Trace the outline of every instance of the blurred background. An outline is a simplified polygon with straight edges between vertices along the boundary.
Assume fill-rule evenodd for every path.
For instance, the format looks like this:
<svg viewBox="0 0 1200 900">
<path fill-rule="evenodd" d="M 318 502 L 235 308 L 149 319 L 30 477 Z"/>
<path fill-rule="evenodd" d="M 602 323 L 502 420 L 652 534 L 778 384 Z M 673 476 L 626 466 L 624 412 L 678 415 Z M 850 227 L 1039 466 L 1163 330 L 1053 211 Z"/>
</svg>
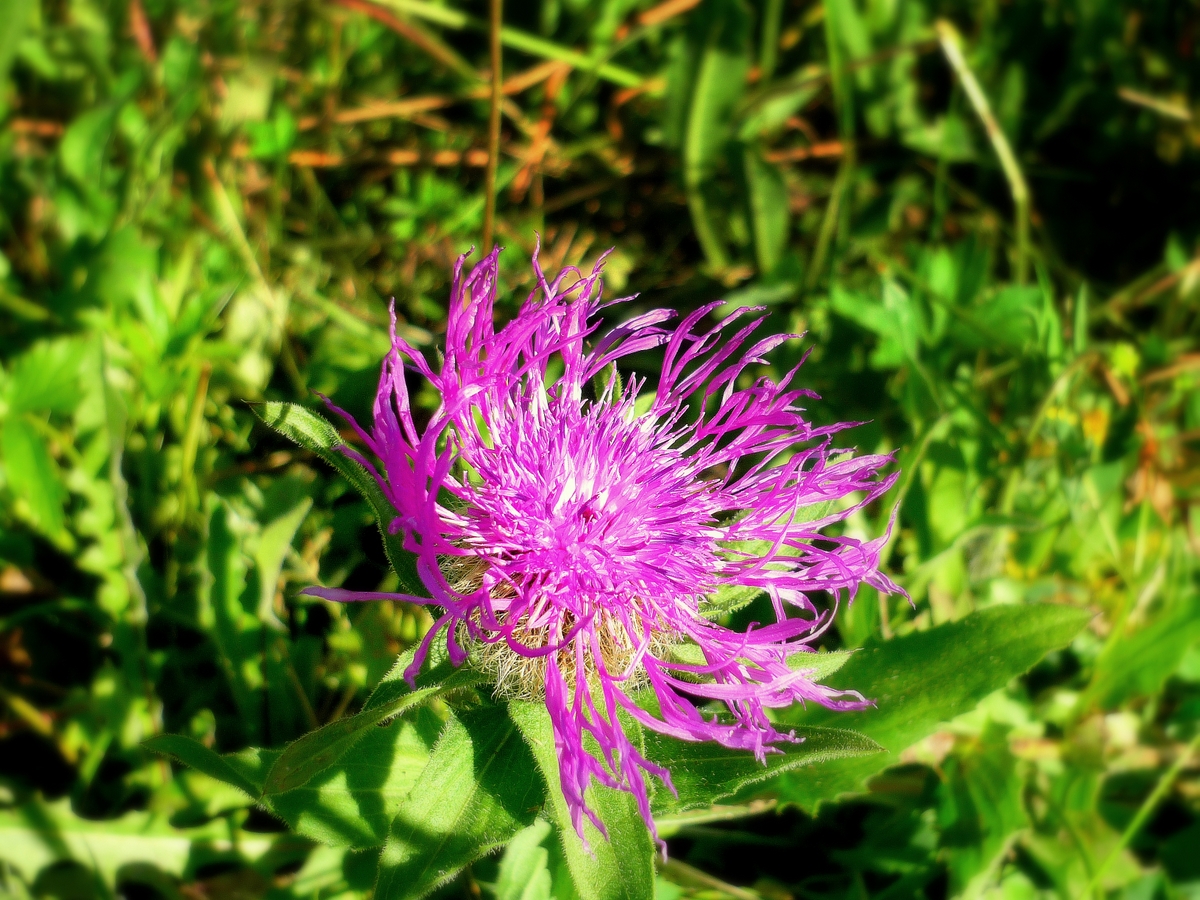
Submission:
<svg viewBox="0 0 1200 900">
<path fill-rule="evenodd" d="M 899 514 L 887 561 L 914 602 L 863 591 L 824 641 L 850 648 L 946 622 L 988 605 L 1058 601 L 1096 613 L 1076 642 L 910 751 L 862 796 L 677 832 L 659 898 L 1200 897 L 1200 609 L 1195 560 L 1200 544 L 1200 4 L 1192 0 L 510 0 L 504 12 L 500 145 L 495 185 L 506 316 L 533 286 L 528 260 L 539 232 L 545 268 L 591 263 L 606 248 L 608 295 L 641 294 L 612 314 L 713 300 L 769 306 L 771 330 L 803 331 L 815 422 L 864 421 L 843 440 L 899 456 Z M 257 424 L 248 403 L 269 397 L 312 404 L 317 390 L 361 416 L 369 411 L 394 296 L 404 338 L 432 353 L 443 331 L 451 265 L 484 231 L 490 105 L 488 5 L 474 0 L 0 0 L 0 894 L 42 898 L 359 898 L 371 894 L 372 856 L 319 846 L 289 832 L 237 791 L 140 749 L 157 732 L 186 733 L 222 751 L 279 744 L 359 708 L 369 689 L 430 623 L 424 612 L 397 603 L 340 608 L 296 593 L 314 580 L 370 590 L 393 585 L 367 505 L 324 465 Z M 439 895 L 504 900 L 493 859 L 476 865 Z M 858 514 L 850 528 L 880 534 L 890 507 Z"/>
</svg>

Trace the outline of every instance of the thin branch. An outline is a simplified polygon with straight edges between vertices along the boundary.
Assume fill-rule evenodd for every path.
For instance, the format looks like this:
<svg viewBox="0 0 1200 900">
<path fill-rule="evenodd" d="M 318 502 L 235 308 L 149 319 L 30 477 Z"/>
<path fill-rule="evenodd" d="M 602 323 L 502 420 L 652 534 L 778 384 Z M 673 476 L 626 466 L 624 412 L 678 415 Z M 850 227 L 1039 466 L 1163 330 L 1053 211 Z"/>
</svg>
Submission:
<svg viewBox="0 0 1200 900">
<path fill-rule="evenodd" d="M 1015 210 L 1016 254 L 1014 269 L 1016 283 L 1025 284 L 1028 272 L 1030 201 L 1028 185 L 1010 144 L 994 115 L 989 102 L 963 55 L 960 34 L 952 23 L 942 18 L 934 26 L 944 53 L 983 125 L 1008 182 Z"/>
</svg>

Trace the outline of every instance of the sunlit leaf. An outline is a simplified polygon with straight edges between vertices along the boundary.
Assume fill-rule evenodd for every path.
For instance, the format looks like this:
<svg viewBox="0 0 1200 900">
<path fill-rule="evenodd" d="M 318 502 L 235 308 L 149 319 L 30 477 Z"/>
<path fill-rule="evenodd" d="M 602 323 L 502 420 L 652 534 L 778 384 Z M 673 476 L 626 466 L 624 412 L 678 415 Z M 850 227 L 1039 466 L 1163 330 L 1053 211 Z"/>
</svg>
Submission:
<svg viewBox="0 0 1200 900">
<path fill-rule="evenodd" d="M 414 788 L 397 812 L 381 856 L 375 895 L 380 900 L 416 900 L 453 877 L 466 865 L 504 843 L 532 822 L 544 802 L 543 788 L 530 752 L 503 708 L 489 706 L 451 716 Z"/>
<path fill-rule="evenodd" d="M 583 900 L 645 900 L 653 895 L 653 871 L 654 844 L 630 794 L 593 784 L 584 796 L 604 824 L 608 834 L 607 841 L 590 822 L 585 822 L 586 846 L 575 832 L 561 787 L 557 757 L 549 715 L 543 704 L 516 701 L 509 705 L 510 714 L 532 751 L 545 783 L 548 810 L 559 834 L 576 891 Z"/>
<path fill-rule="evenodd" d="M 866 647 L 855 653 L 829 682 L 832 686 L 856 690 L 874 701 L 875 707 L 855 712 L 833 712 L 815 705 L 791 711 L 785 720 L 803 735 L 810 726 L 852 728 L 881 745 L 888 753 L 857 759 L 838 760 L 814 766 L 801 776 L 784 777 L 780 796 L 807 808 L 842 793 L 862 790 L 865 779 L 893 762 L 901 751 L 932 732 L 938 725 L 972 709 L 982 699 L 1034 665 L 1045 653 L 1068 644 L 1091 616 L 1085 611 L 1065 606 L 1043 605 L 1039 606 L 998 606 L 978 611 L 961 620 Z"/>
</svg>

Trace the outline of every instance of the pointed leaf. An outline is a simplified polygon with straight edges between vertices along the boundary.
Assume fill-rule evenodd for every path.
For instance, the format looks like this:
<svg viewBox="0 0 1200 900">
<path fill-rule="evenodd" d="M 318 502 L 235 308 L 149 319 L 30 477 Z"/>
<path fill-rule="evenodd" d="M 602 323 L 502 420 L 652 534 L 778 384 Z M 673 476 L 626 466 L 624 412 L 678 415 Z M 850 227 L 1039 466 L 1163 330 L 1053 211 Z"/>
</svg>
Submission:
<svg viewBox="0 0 1200 900">
<path fill-rule="evenodd" d="M 575 832 L 562 791 L 551 723 L 544 704 L 529 702 L 514 702 L 509 705 L 510 714 L 532 750 L 545 782 L 550 813 L 559 833 L 573 882 L 581 900 L 646 900 L 654 896 L 654 844 L 630 794 L 593 784 L 585 794 L 589 804 L 604 823 L 608 833 L 608 841 L 588 822 L 584 824 L 588 843 L 586 847 Z"/>
<path fill-rule="evenodd" d="M 767 754 L 765 763 L 760 763 L 751 752 L 730 749 L 711 742 L 685 742 L 651 732 L 646 735 L 647 758 L 669 769 L 678 798 L 665 791 L 656 792 L 654 807 L 656 815 L 700 808 L 737 794 L 747 787 L 792 770 L 833 760 L 878 755 L 884 750 L 875 741 L 854 731 L 832 728 L 810 727 L 802 730 L 800 743 L 776 745 L 777 752 Z"/>
<path fill-rule="evenodd" d="M 857 690 L 877 703 L 874 708 L 853 712 L 835 712 L 813 706 L 805 710 L 795 709 L 784 716 L 803 735 L 812 727 L 834 725 L 853 728 L 879 743 L 889 753 L 860 759 L 840 760 L 819 764 L 801 776 L 785 776 L 781 797 L 809 808 L 840 793 L 861 790 L 866 778 L 896 761 L 897 754 L 934 731 L 938 725 L 974 708 L 978 702 L 1033 666 L 1045 653 L 1068 644 L 1091 616 L 1085 611 L 1066 606 L 1044 605 L 1036 606 L 999 606 L 977 611 L 963 619 L 858 650 L 838 672 L 833 686 Z"/>
<path fill-rule="evenodd" d="M 252 798 L 260 796 L 262 786 L 246 775 L 244 768 L 230 762 L 229 757 L 221 755 L 192 738 L 181 735 L 161 734 L 142 742 L 143 747 L 153 752 L 167 755 L 188 766 L 222 782 L 238 788 Z"/>
<path fill-rule="evenodd" d="M 328 724 L 292 742 L 281 754 L 270 771 L 264 787 L 265 794 L 282 793 L 302 786 L 334 763 L 372 728 L 387 720 L 401 716 L 407 711 L 445 693 L 468 686 L 481 680 L 481 676 L 471 670 L 463 669 L 456 672 L 442 684 L 408 692 L 385 703 Z"/>
<path fill-rule="evenodd" d="M 451 717 L 410 795 L 405 799 L 392 822 L 381 858 L 375 896 L 379 900 L 416 900 L 452 878 L 465 866 L 504 843 L 533 821 L 543 802 L 543 792 L 533 759 L 503 707 L 487 706 Z"/>
<path fill-rule="evenodd" d="M 327 844 L 360 848 L 377 847 L 385 842 L 390 822 L 421 777 L 443 722 L 430 709 L 421 707 L 393 724 L 371 727 L 332 765 L 324 769 L 301 787 L 279 794 L 264 795 L 263 802 L 300 834 Z"/>
</svg>

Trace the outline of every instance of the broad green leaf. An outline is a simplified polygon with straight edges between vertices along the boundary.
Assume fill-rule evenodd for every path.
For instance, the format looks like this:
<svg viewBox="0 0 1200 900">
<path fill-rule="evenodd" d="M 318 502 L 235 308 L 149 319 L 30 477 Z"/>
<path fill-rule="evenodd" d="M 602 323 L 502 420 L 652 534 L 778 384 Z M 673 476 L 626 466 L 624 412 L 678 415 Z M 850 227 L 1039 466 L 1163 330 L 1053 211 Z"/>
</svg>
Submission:
<svg viewBox="0 0 1200 900">
<path fill-rule="evenodd" d="M 552 877 L 548 867 L 549 853 L 542 845 L 553 829 L 545 819 L 537 819 L 509 842 L 500 861 L 498 876 L 494 888 L 496 900 L 551 900 Z"/>
<path fill-rule="evenodd" d="M 325 768 L 301 787 L 283 793 L 266 795 L 264 803 L 300 834 L 328 844 L 362 848 L 379 846 L 386 840 L 390 822 L 421 776 L 443 722 L 428 708 L 419 708 L 391 725 L 370 727 L 333 765 Z"/>
<path fill-rule="evenodd" d="M 65 531 L 65 519 L 63 509 L 66 493 L 59 478 L 57 468 L 42 435 L 22 416 L 11 416 L 4 423 L 0 438 L 0 449 L 9 490 L 17 497 L 25 501 L 29 519 L 43 534 L 61 544 L 70 540 Z"/>
<path fill-rule="evenodd" d="M 679 812 L 706 806 L 739 793 L 746 788 L 792 770 L 833 760 L 878 755 L 884 749 L 871 739 L 855 732 L 836 728 L 810 727 L 798 731 L 799 743 L 779 743 L 774 753 L 767 754 L 765 764 L 758 761 L 751 752 L 730 749 L 711 742 L 685 742 L 651 732 L 645 736 L 647 758 L 669 770 L 678 798 L 665 790 L 657 791 L 654 798 L 655 815 Z"/>
<path fill-rule="evenodd" d="M 390 533 L 388 526 L 395 517 L 396 512 L 373 477 L 362 465 L 343 454 L 340 449 L 345 443 L 335 428 L 327 420 L 299 405 L 272 401 L 256 405 L 255 411 L 265 424 L 302 447 L 315 453 L 339 471 L 369 502 L 376 516 L 387 556 L 405 591 L 420 596 L 425 596 L 426 592 L 417 574 L 414 556 L 403 549 L 400 539 Z"/>
<path fill-rule="evenodd" d="M 232 762 L 229 756 L 223 756 L 190 737 L 179 735 L 163 734 L 154 736 L 143 742 L 142 746 L 151 751 L 169 756 L 190 767 L 222 782 L 235 786 L 256 800 L 262 792 L 262 783 L 247 775 L 245 763 Z"/>
<path fill-rule="evenodd" d="M 545 782 L 551 816 L 560 836 L 574 886 L 582 900 L 650 900 L 654 892 L 654 844 L 630 794 L 593 784 L 585 794 L 587 801 L 608 830 L 608 841 L 585 819 L 586 846 L 575 832 L 561 787 L 558 763 L 550 718 L 543 703 L 517 701 L 509 704 L 509 712 L 532 751 Z"/>
<path fill-rule="evenodd" d="M 328 724 L 292 742 L 280 755 L 268 774 L 263 791 L 268 795 L 286 792 L 302 786 L 334 763 L 349 750 L 372 728 L 387 720 L 401 716 L 407 711 L 449 691 L 460 689 L 481 680 L 481 676 L 471 670 L 463 669 L 457 671 L 442 684 L 409 692 L 359 713 Z"/>
<path fill-rule="evenodd" d="M 455 876 L 463 867 L 506 842 L 532 822 L 543 803 L 543 791 L 533 758 L 513 723 L 501 707 L 485 706 L 450 718 L 414 788 L 401 805 L 389 829 L 381 857 L 375 895 L 378 900 L 416 900 Z"/>
<path fill-rule="evenodd" d="M 822 681 L 842 668 L 853 655 L 854 651 L 822 651 L 814 653 L 795 653 L 790 655 L 787 660 L 789 667 L 795 670 L 804 670 L 812 681 Z"/>
<path fill-rule="evenodd" d="M 453 687 L 466 687 L 475 683 L 476 676 L 468 669 L 457 669 L 449 660 L 445 645 L 446 625 L 431 641 L 428 657 L 422 669 L 415 677 L 415 688 L 420 689 L 437 686 L 446 683 L 453 683 Z M 414 660 L 417 649 L 415 645 L 402 652 L 392 667 L 373 690 L 364 705 L 364 712 L 390 704 L 403 697 L 413 690 L 405 679 L 405 672 Z"/>
<path fill-rule="evenodd" d="M 390 823 L 427 763 L 442 721 L 431 712 L 422 708 L 398 723 L 364 728 L 353 740 L 342 743 L 340 756 L 310 776 L 302 786 L 275 793 L 263 792 L 281 757 L 280 751 L 251 748 L 232 754 L 219 755 L 191 738 L 175 735 L 157 736 L 144 743 L 145 748 L 172 756 L 183 763 L 218 780 L 237 787 L 275 813 L 299 833 L 327 844 L 356 848 L 376 847 L 383 843 Z"/>
<path fill-rule="evenodd" d="M 724 585 L 701 601 L 701 613 L 708 618 L 715 619 L 741 609 L 753 602 L 763 591 L 755 586 L 731 585 Z"/>
<path fill-rule="evenodd" d="M 841 668 L 850 657 L 854 651 L 823 651 L 821 652 L 797 652 L 790 655 L 787 660 L 789 667 L 797 671 L 805 671 L 812 681 L 821 681 Z M 691 665 L 705 665 L 707 661 L 701 648 L 695 643 L 685 643 L 672 646 L 665 652 L 671 661 Z"/>
<path fill-rule="evenodd" d="M 809 808 L 840 793 L 862 790 L 865 779 L 894 762 L 900 752 L 934 731 L 938 725 L 974 708 L 979 701 L 1031 667 L 1048 652 L 1068 644 L 1091 616 L 1085 611 L 1066 606 L 1044 605 L 1036 606 L 997 606 L 975 612 L 960 620 L 861 649 L 849 659 L 832 680 L 833 686 L 857 690 L 875 702 L 876 707 L 854 712 L 835 712 L 813 705 L 805 710 L 796 709 L 782 717 L 802 735 L 812 726 L 852 728 L 879 743 L 888 753 L 865 758 L 831 761 L 783 779 L 781 798 Z"/>
</svg>

